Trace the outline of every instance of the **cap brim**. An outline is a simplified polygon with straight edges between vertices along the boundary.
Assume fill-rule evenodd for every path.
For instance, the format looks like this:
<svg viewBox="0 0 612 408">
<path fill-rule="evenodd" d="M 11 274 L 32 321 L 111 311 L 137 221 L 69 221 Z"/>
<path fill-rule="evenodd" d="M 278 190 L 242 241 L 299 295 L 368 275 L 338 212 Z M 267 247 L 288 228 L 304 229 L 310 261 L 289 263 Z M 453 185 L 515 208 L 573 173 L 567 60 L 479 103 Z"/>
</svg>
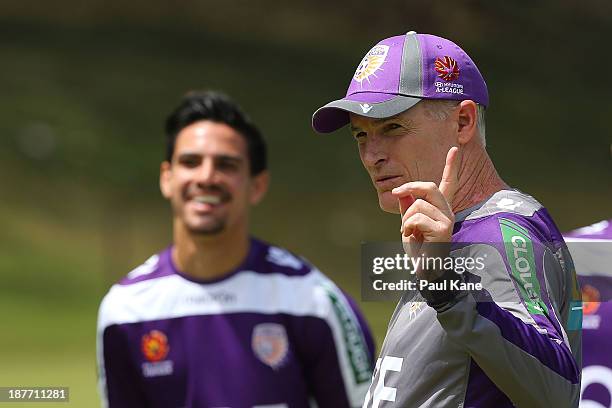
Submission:
<svg viewBox="0 0 612 408">
<path fill-rule="evenodd" d="M 371 93 L 370 92 L 356 94 L 331 102 L 320 108 L 313 114 L 312 121 L 312 126 L 315 131 L 319 133 L 329 133 L 339 129 L 349 123 L 350 119 L 349 113 L 353 113 L 358 115 L 376 119 L 391 117 L 411 108 L 422 99 L 415 97 L 400 95 L 393 95 L 381 93 Z"/>
</svg>

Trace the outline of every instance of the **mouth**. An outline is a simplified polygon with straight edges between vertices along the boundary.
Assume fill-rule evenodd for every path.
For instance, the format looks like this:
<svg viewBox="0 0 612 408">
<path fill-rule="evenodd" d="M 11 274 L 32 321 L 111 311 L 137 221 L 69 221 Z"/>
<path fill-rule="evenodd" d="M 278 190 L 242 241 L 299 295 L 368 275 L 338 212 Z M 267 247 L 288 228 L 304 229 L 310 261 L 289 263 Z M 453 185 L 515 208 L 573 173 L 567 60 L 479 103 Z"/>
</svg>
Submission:
<svg viewBox="0 0 612 408">
<path fill-rule="evenodd" d="M 376 178 L 374 183 L 377 190 L 382 191 L 382 192 L 391 190 L 399 185 L 403 184 L 402 176 L 398 175 L 390 175 L 386 176 L 383 176 Z"/>
<path fill-rule="evenodd" d="M 221 204 L 222 200 L 222 197 L 217 195 L 200 195 L 193 197 L 193 199 L 196 203 L 207 204 L 216 205 Z"/>
<path fill-rule="evenodd" d="M 228 192 L 224 191 L 201 191 L 197 192 L 194 192 L 186 197 L 186 201 L 191 202 L 191 204 L 196 211 L 206 213 L 220 207 L 224 204 L 230 201 L 231 196 Z"/>
</svg>

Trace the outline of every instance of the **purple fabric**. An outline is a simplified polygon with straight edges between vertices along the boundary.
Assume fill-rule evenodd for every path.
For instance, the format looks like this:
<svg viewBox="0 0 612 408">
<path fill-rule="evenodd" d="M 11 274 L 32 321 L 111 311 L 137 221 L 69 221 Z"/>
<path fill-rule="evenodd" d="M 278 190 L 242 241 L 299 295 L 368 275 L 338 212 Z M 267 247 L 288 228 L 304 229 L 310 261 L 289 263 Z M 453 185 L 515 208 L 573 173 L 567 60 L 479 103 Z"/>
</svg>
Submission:
<svg viewBox="0 0 612 408">
<path fill-rule="evenodd" d="M 539 209 L 533 218 L 534 224 L 528 224 L 528 227 L 532 227 L 530 230 L 537 234 L 543 244 L 547 245 L 556 250 L 566 245 L 563 236 L 563 235 L 559 230 L 548 211 L 546 208 Z M 544 230 L 547 234 L 541 234 Z M 533 228 L 535 224 L 538 228 Z"/>
<path fill-rule="evenodd" d="M 403 47 L 406 35 L 402 35 L 389 38 L 381 41 L 373 49 L 378 46 L 389 47 L 384 61 L 377 70 L 370 75 L 359 81 L 353 76 L 346 94 L 347 97 L 356 93 L 365 92 L 371 92 L 397 94 L 399 87 Z M 357 69 L 358 71 L 362 66 L 363 59 Z M 358 99 L 348 98 L 354 101 Z"/>
<path fill-rule="evenodd" d="M 494 303 L 490 302 L 477 303 L 477 309 L 480 315 L 486 318 L 498 326 L 503 337 L 510 342 L 536 358 L 543 364 L 563 377 L 575 384 L 579 381 L 579 370 L 570 350 L 564 343 L 558 344 L 553 341 L 546 334 L 541 334 L 532 326 L 524 323 L 515 317 L 509 312 L 502 309 Z M 559 336 L 556 332 L 552 338 L 556 338 Z"/>
<path fill-rule="evenodd" d="M 304 264 L 300 269 L 285 267 L 276 264 L 271 265 L 266 259 L 268 244 L 255 238 L 251 238 L 250 243 L 250 247 L 248 255 L 240 265 L 222 277 L 217 279 L 210 279 L 206 280 L 193 278 L 179 271 L 172 259 L 171 252 L 172 254 L 172 245 L 159 253 L 159 259 L 152 272 L 143 275 L 139 275 L 131 278 L 129 275 L 120 280 L 119 284 L 124 285 L 128 285 L 169 275 L 177 274 L 188 280 L 198 283 L 214 283 L 226 280 L 243 270 L 251 270 L 260 273 L 283 273 L 290 276 L 306 275 L 313 267 L 307 263 L 297 255 L 292 254 Z"/>
<path fill-rule="evenodd" d="M 251 312 L 215 314 L 195 315 L 166 319 L 110 325 L 102 332 L 104 366 L 110 407 L 215 407 L 250 408 L 254 406 L 284 403 L 291 407 L 309 407 L 309 400 L 313 397 L 321 408 L 349 407 L 334 339 L 328 322 L 323 318 Z M 267 244 L 252 238 L 249 253 L 242 264 L 222 279 L 226 279 L 245 270 L 262 274 L 275 273 L 297 276 L 309 273 L 313 267 L 296 255 L 294 260 L 289 259 L 283 249 L 271 247 Z M 270 327 L 259 324 L 272 324 L 277 330 L 281 325 L 286 332 L 288 351 L 279 363 L 265 364 L 252 345 L 255 328 Z M 159 253 L 159 260 L 154 265 L 145 265 L 141 275 L 135 274 L 121 282 L 122 286 L 174 274 L 204 285 L 222 280 L 197 281 L 186 276 L 176 269 L 171 258 L 171 247 Z M 143 347 L 146 335 L 151 335 L 152 331 L 159 331 L 167 340 L 167 354 L 158 360 L 146 356 Z M 370 331 L 352 298 L 346 297 L 356 315 L 367 346 L 370 366 L 373 367 L 374 344 Z M 270 256 L 292 264 L 285 267 L 270 260 Z M 271 343 L 266 340 L 258 352 L 262 354 Z M 151 370 L 163 370 L 161 375 L 150 375 Z"/>
<path fill-rule="evenodd" d="M 560 340 L 564 340 L 561 334 L 563 330 L 557 316 L 554 315 L 554 309 L 548 292 L 546 289 L 546 279 L 544 275 L 544 253 L 546 250 L 553 251 L 557 251 L 564 243 L 561 233 L 545 208 L 541 208 L 530 217 L 528 222 L 522 217 L 509 215 L 503 217 L 513 221 L 527 230 L 532 241 L 534 254 L 536 276 L 539 282 L 541 298 L 548 309 L 549 315 L 545 316 L 539 315 L 532 315 L 537 324 L 541 327 L 546 329 L 551 337 Z M 509 265 L 505 250 L 504 255 L 507 265 Z M 557 262 L 556 257 L 554 262 Z"/>
<path fill-rule="evenodd" d="M 120 280 L 119 283 L 121 285 L 128 285 L 152 279 L 156 279 L 165 276 L 171 275 L 176 272 L 170 266 L 172 262 L 171 257 L 171 247 L 166 248 L 166 249 L 159 253 L 159 257 L 154 269 L 151 273 L 147 273 L 142 275 L 138 275 L 134 277 L 127 276 Z"/>
<path fill-rule="evenodd" d="M 462 49 L 452 42 L 446 39 L 432 35 L 424 34 L 417 35 L 422 55 L 408 56 L 403 58 L 420 58 L 419 66 L 423 67 L 422 76 L 422 94 L 408 95 L 418 97 L 461 100 L 470 99 L 487 106 L 489 102 L 487 88 L 484 79 L 473 61 Z M 377 70 L 362 81 L 358 81 L 353 77 L 346 94 L 346 99 L 359 102 L 377 103 L 385 101 L 400 93 L 399 85 L 402 69 L 405 35 L 387 38 L 376 45 L 389 46 L 388 53 L 383 64 Z M 443 58 L 449 56 L 457 62 L 459 73 L 458 78 L 450 80 L 441 79 L 435 69 L 435 62 L 437 58 Z M 460 89 L 462 93 L 440 92 L 441 87 Z"/>
<path fill-rule="evenodd" d="M 489 102 L 488 93 L 485 81 L 472 59 L 458 46 L 449 40 L 436 36 L 425 34 L 418 34 L 418 40 L 421 48 L 423 63 L 423 96 L 427 98 L 453 99 L 460 100 L 470 99 L 488 107 Z M 459 74 L 458 78 L 447 81 L 439 77 L 438 72 L 434 69 L 434 64 L 437 58 L 443 58 L 447 56 L 450 57 L 456 61 L 459 70 Z M 435 90 L 445 86 L 457 88 L 457 84 L 462 87 L 462 93 L 438 92 Z M 436 86 L 437 82 L 441 84 Z"/>
<path fill-rule="evenodd" d="M 448 40 L 437 36 L 413 33 L 388 38 L 381 41 L 366 53 L 357 67 L 344 98 L 332 102 L 316 111 L 312 119 L 313 128 L 318 132 L 327 133 L 334 131 L 348 123 L 348 112 L 367 115 L 368 110 L 359 111 L 352 103 L 368 103 L 375 104 L 387 101 L 398 95 L 422 98 L 452 100 L 462 100 L 471 99 L 482 105 L 488 106 L 489 102 L 487 86 L 480 72 L 472 60 L 459 46 Z M 396 105 L 391 114 L 398 113 Z M 407 109 L 412 105 L 406 105 L 403 109 Z M 415 75 L 416 69 L 421 71 Z M 378 108 L 386 107 L 381 104 Z"/>
<path fill-rule="evenodd" d="M 230 315 L 195 316 L 110 326 L 104 333 L 104 352 L 110 407 L 242 407 L 249 408 L 255 405 L 286 403 L 290 407 L 307 407 L 310 394 L 316 396 L 320 407 L 348 407 L 347 396 L 337 390 L 345 389 L 337 363 L 337 357 L 330 328 L 325 322 L 317 318 L 282 315 L 271 316 L 249 313 L 239 313 Z M 287 328 L 290 349 L 284 363 L 275 370 L 257 358 L 251 346 L 252 329 L 259 323 L 278 323 Z M 168 338 L 169 351 L 164 361 L 172 361 L 172 374 L 148 378 L 143 375 L 142 365 L 148 362 L 141 349 L 142 337 L 153 330 L 162 331 Z"/>
<path fill-rule="evenodd" d="M 569 237 L 589 239 L 607 239 L 612 240 L 612 219 L 608 220 L 605 220 L 589 226 L 576 229 L 569 232 L 563 234 L 564 236 Z"/>
<path fill-rule="evenodd" d="M 583 349 L 582 367 L 583 371 L 581 402 L 595 402 L 605 407 L 612 406 L 612 354 L 610 350 L 612 335 L 612 279 L 608 276 L 581 276 L 580 265 L 576 265 L 579 279 L 583 292 Z M 612 220 L 605 220 L 592 225 L 574 230 L 563 235 L 567 237 L 585 239 L 597 239 L 612 240 Z M 612 271 L 612 265 L 602 263 L 602 267 L 607 268 L 607 271 Z M 600 302 L 587 301 L 598 298 Z M 594 271 L 605 275 L 605 271 Z M 589 243 L 573 245 L 590 245 Z"/>
<path fill-rule="evenodd" d="M 499 213 L 485 219 L 468 220 L 455 225 L 453 235 L 453 241 L 465 243 L 485 243 L 496 248 L 503 257 L 507 272 L 511 273 L 511 267 L 508 260 L 500 228 L 499 219 L 502 218 L 510 220 L 521 226 L 528 231 L 533 245 L 536 275 L 540 286 L 542 299 L 550 311 L 552 307 L 546 288 L 542 262 L 543 254 L 546 249 L 555 249 L 561 243 L 556 239 L 561 237 L 560 233 L 551 233 L 551 222 L 554 231 L 558 231 L 547 211 L 542 208 L 534 213 L 528 220 L 524 217 L 511 213 Z M 553 328 L 558 333 L 562 330 L 554 318 L 552 322 L 546 323 L 547 329 Z M 520 292 L 515 282 L 516 289 Z M 463 237 L 469 237 L 469 241 Z"/>
<path fill-rule="evenodd" d="M 483 407 L 510 408 L 515 407 L 504 393 L 488 378 L 484 372 L 473 359 L 470 359 L 470 366 L 468 382 L 465 395 L 464 408 L 479 408 Z"/>
<path fill-rule="evenodd" d="M 612 302 L 612 276 L 579 276 L 580 285 L 584 290 L 587 285 L 597 290 L 597 294 L 600 302 Z M 585 297 L 583 295 L 584 301 L 587 301 Z M 611 269 L 612 269 L 612 265 L 608 265 Z"/>
<path fill-rule="evenodd" d="M 612 335 L 612 302 L 603 302 L 596 305 L 590 304 L 585 306 L 585 313 L 583 319 L 583 384 L 584 390 L 581 397 L 581 401 L 595 401 L 606 407 L 611 406 L 612 390 L 612 354 L 610 350 Z M 589 373 L 593 366 L 597 371 L 596 375 Z"/>
<path fill-rule="evenodd" d="M 503 337 L 536 358 L 544 365 L 548 367 L 573 383 L 577 383 L 579 371 L 571 352 L 564 343 L 559 344 L 553 340 L 562 340 L 561 329 L 556 316 L 531 315 L 536 322 L 548 331 L 548 335 L 539 333 L 534 327 L 523 322 L 492 302 L 483 302 L 477 304 L 478 313 L 498 326 Z M 460 242 L 466 242 L 469 236 L 469 242 L 477 243 L 482 242 L 496 247 L 502 256 L 507 270 L 511 274 L 511 267 L 508 262 L 499 223 L 500 218 L 510 219 L 527 230 L 532 241 L 534 253 L 536 274 L 541 290 L 541 297 L 552 314 L 552 306 L 547 292 L 542 263 L 543 253 L 546 247 L 556 246 L 562 244 L 558 240 L 561 236 L 546 209 L 540 209 L 530 217 L 524 217 L 511 213 L 499 213 L 488 217 L 465 221 L 455 227 L 453 241 Z"/>
<path fill-rule="evenodd" d="M 534 256 L 536 277 L 539 283 L 541 297 L 550 313 L 554 313 L 552 305 L 546 286 L 543 261 L 545 250 L 557 251 L 564 244 L 562 236 L 548 212 L 545 208 L 541 208 L 528 218 L 510 213 L 501 213 L 489 218 L 487 223 L 480 220 L 463 222 L 459 227 L 454 227 L 457 231 L 464 229 L 461 233 L 454 235 L 453 240 L 459 241 L 469 231 L 471 239 L 475 237 L 481 237 L 482 241 L 477 240 L 472 242 L 484 242 L 497 248 L 504 260 L 507 271 L 512 271 L 508 260 L 498 220 L 502 218 L 512 221 L 527 230 L 532 241 Z M 562 328 L 556 316 L 547 316 L 533 315 L 534 320 L 543 328 L 550 332 L 554 338 L 561 339 Z M 515 281 L 516 290 L 521 292 Z M 491 223 L 490 220 L 497 220 Z"/>
</svg>

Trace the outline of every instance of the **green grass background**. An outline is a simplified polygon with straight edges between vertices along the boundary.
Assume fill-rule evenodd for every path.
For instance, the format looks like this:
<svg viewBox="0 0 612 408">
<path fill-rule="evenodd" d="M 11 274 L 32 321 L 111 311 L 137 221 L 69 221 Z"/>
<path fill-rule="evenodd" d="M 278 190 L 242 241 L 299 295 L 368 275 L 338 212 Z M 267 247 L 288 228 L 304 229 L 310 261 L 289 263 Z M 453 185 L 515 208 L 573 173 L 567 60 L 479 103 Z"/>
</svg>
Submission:
<svg viewBox="0 0 612 408">
<path fill-rule="evenodd" d="M 398 218 L 379 211 L 374 191 L 358 160 L 356 148 L 345 130 L 329 136 L 314 136 L 308 118 L 319 105 L 344 94 L 347 83 L 362 55 L 379 39 L 412 29 L 444 35 L 459 42 L 476 60 L 488 83 L 491 99 L 487 124 L 488 149 L 504 180 L 543 201 L 564 231 L 609 217 L 612 194 L 609 119 L 612 115 L 605 70 L 612 58 L 600 43 L 611 34 L 609 3 L 589 0 L 576 5 L 568 1 L 543 1 L 536 4 L 468 0 L 455 2 L 451 10 L 436 2 L 390 2 L 384 7 L 374 7 L 368 2 L 277 1 L 223 3 L 186 1 L 180 8 L 171 2 L 64 1 L 49 3 L 26 1 L 0 5 L 0 325 L 0 386 L 69 386 L 72 407 L 98 406 L 95 367 L 95 323 L 99 301 L 112 283 L 170 242 L 169 210 L 157 191 L 157 173 L 163 153 L 162 120 L 187 89 L 209 88 L 224 90 L 240 102 L 262 129 L 269 141 L 272 188 L 265 201 L 255 211 L 252 229 L 256 235 L 302 254 L 359 299 L 359 246 L 362 241 L 397 240 Z M 362 303 L 380 346 L 393 303 Z"/>
</svg>

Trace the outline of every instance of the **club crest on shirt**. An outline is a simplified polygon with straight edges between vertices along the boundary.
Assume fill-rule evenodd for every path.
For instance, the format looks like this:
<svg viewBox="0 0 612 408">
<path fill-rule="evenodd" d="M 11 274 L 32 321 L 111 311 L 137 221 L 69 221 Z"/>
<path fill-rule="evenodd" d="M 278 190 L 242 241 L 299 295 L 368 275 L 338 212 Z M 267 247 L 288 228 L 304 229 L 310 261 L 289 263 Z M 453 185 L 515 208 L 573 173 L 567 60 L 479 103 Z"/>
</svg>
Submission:
<svg viewBox="0 0 612 408">
<path fill-rule="evenodd" d="M 146 360 L 142 365 L 143 376 L 148 378 L 169 375 L 173 373 L 173 362 L 170 360 L 165 360 L 169 352 L 170 348 L 167 337 L 162 331 L 156 330 L 151 330 L 150 332 L 142 336 L 141 345 L 141 350 Z"/>
<path fill-rule="evenodd" d="M 288 339 L 285 327 L 280 324 L 274 323 L 262 323 L 255 326 L 253 330 L 251 343 L 254 354 L 258 359 L 275 370 L 279 368 L 285 363 L 289 348 Z"/>
<path fill-rule="evenodd" d="M 376 45 L 364 56 L 357 68 L 354 75 L 354 80 L 360 83 L 367 78 L 369 83 L 368 77 L 374 74 L 384 63 L 388 54 L 389 46 L 385 45 Z"/>
</svg>

